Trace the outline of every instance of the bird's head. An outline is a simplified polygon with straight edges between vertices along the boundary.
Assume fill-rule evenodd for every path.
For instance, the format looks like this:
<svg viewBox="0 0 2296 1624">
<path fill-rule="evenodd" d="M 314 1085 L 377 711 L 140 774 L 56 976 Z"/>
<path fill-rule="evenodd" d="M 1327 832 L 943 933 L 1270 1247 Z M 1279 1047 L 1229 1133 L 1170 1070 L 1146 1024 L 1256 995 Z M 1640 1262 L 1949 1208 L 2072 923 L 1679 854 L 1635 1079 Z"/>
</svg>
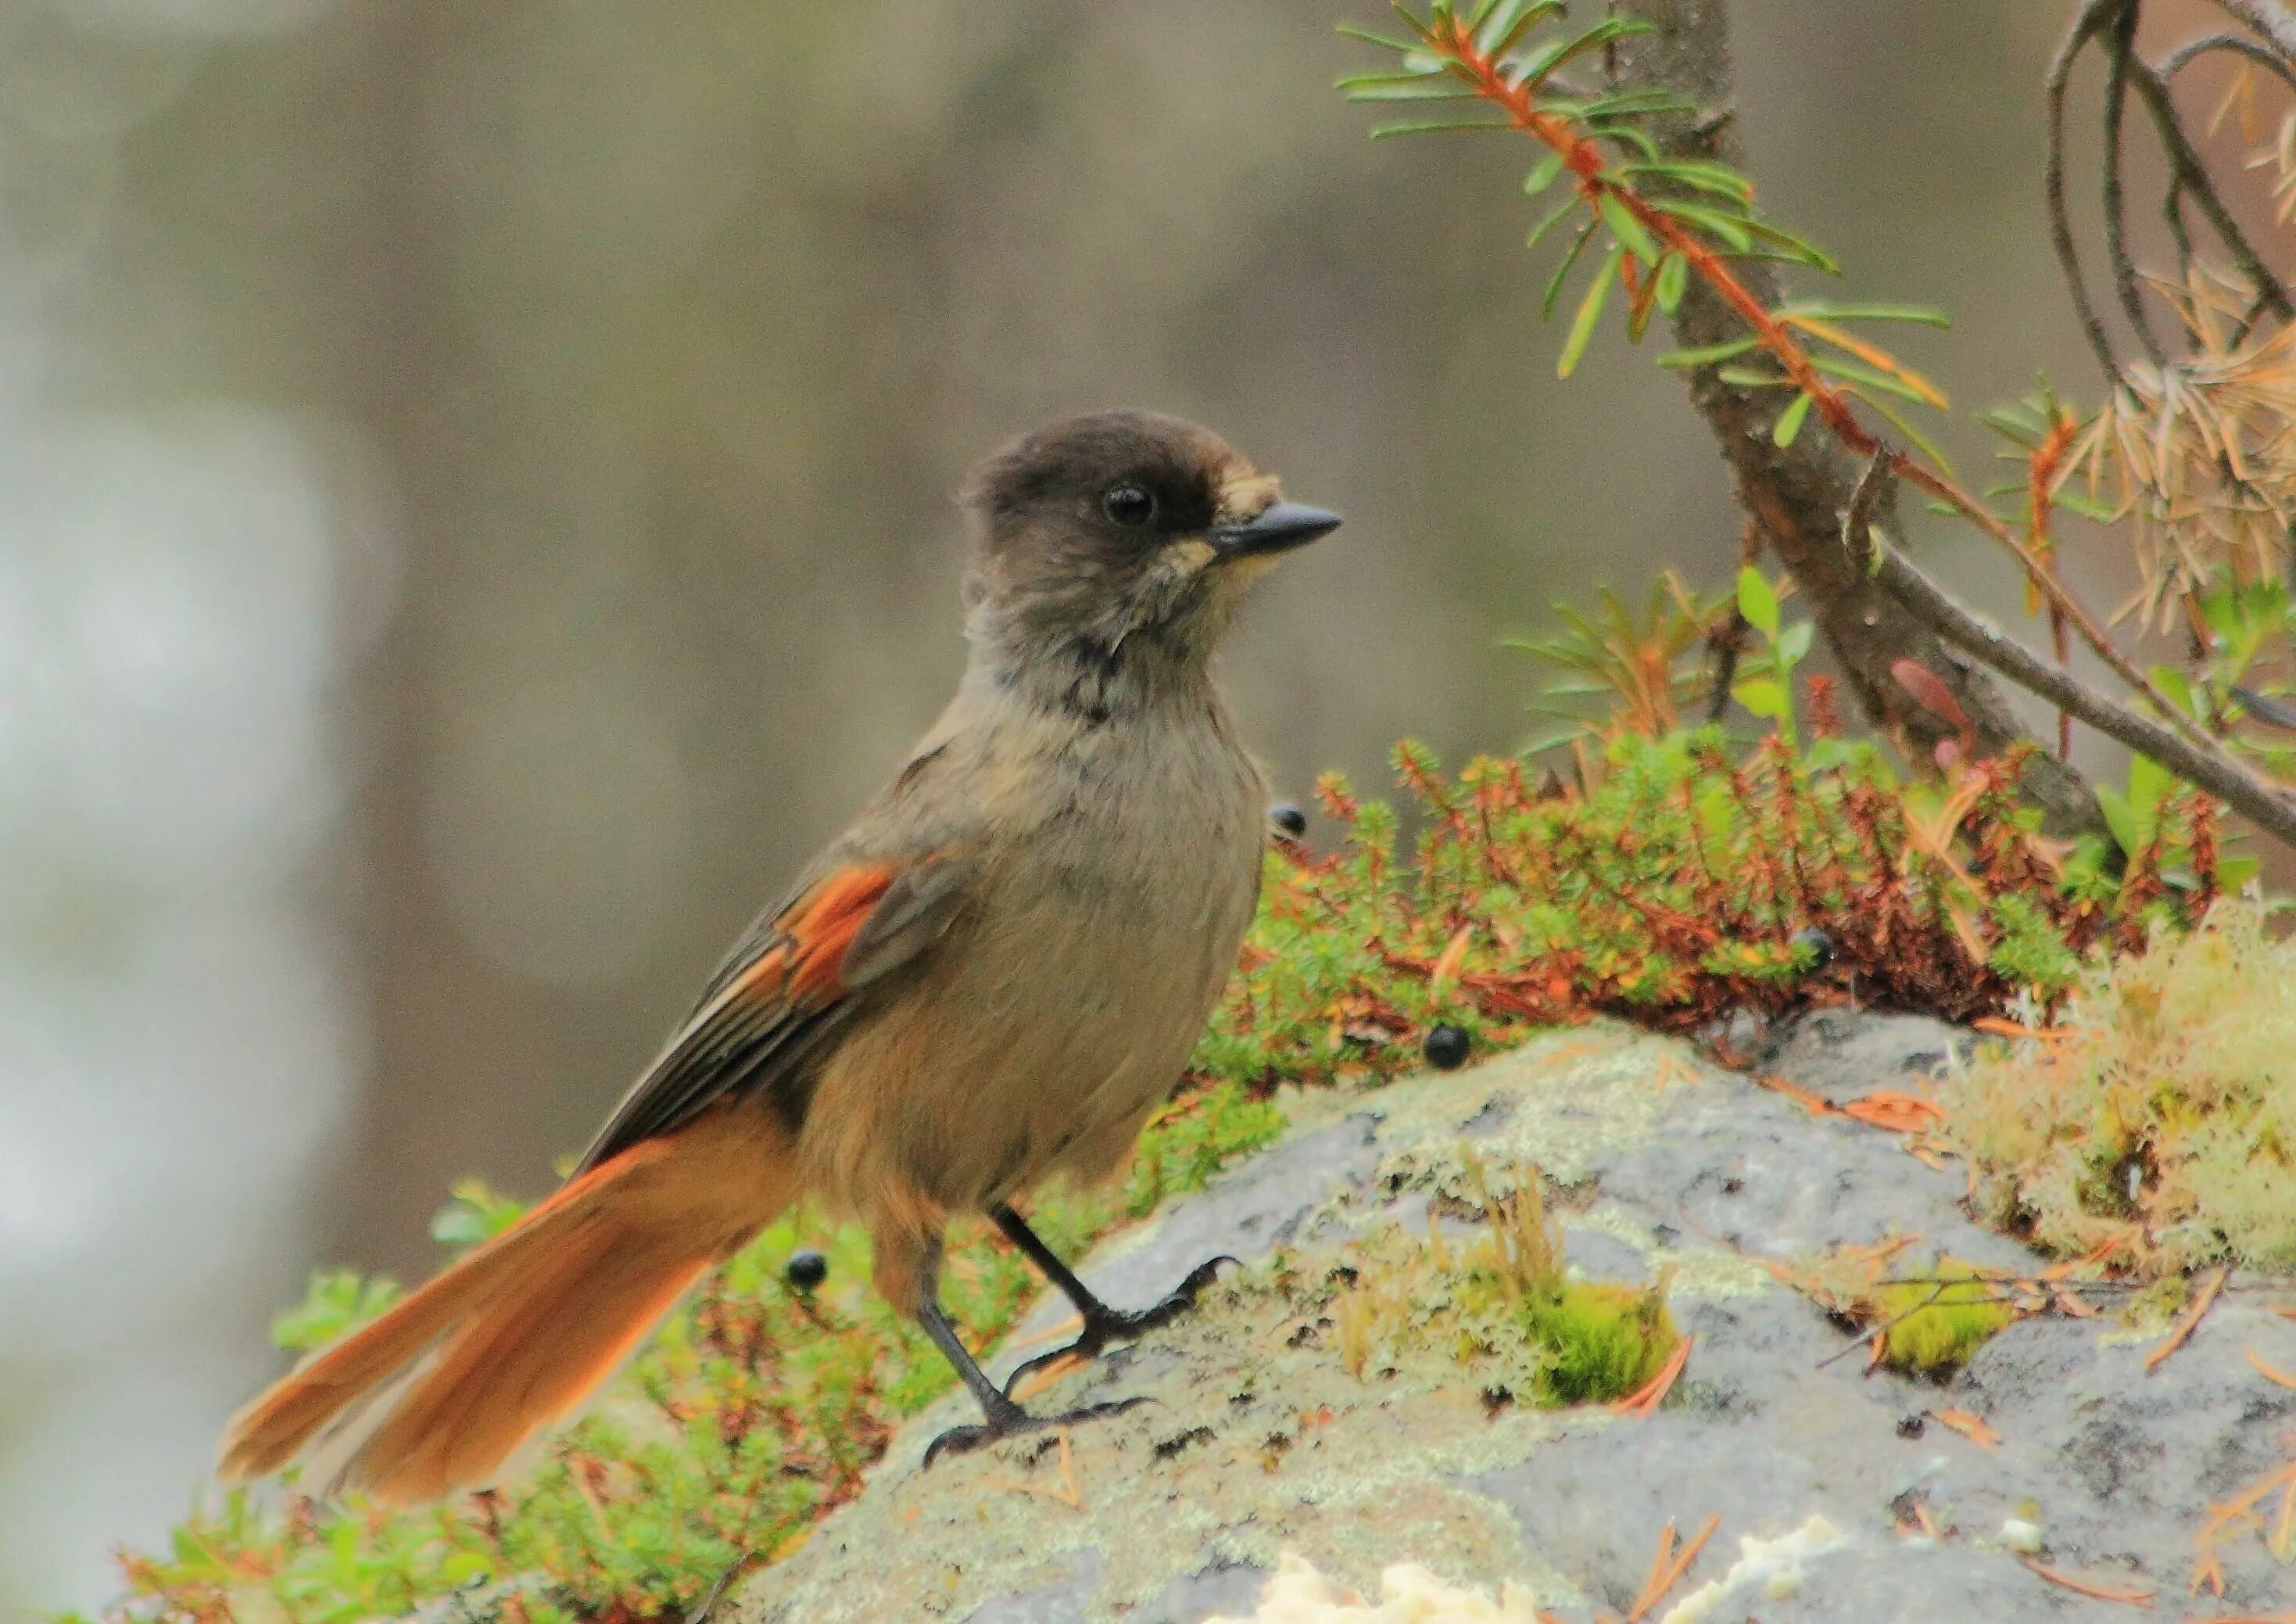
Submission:
<svg viewBox="0 0 2296 1624">
<path fill-rule="evenodd" d="M 1341 523 L 1336 514 L 1283 500 L 1277 483 L 1208 430 L 1160 414 L 1129 410 L 1098 412 L 1062 421 L 1021 438 L 983 461 L 972 472 L 962 499 L 972 526 L 973 556 L 967 593 L 975 645 L 1009 660 L 1078 658 L 1168 665 L 1178 673 L 1201 672 L 1244 589 L 1283 554 L 1328 533 Z"/>
</svg>

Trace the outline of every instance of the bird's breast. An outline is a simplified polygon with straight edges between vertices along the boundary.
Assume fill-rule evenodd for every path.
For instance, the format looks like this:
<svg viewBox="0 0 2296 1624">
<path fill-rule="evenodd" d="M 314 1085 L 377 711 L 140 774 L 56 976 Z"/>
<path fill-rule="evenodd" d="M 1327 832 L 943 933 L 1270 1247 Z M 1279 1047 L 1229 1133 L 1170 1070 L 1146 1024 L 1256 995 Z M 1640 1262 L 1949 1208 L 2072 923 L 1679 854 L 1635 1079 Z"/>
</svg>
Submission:
<svg viewBox="0 0 2296 1624">
<path fill-rule="evenodd" d="M 1121 1161 L 1144 1120 L 1177 1082 L 1232 970 L 1254 904 L 1264 841 L 1264 791 L 1257 772 L 1217 711 L 1128 729 L 1022 730 L 992 742 L 975 779 L 990 860 L 969 917 L 939 946 L 909 992 L 855 1044 L 826 1093 L 847 1087 L 876 1096 L 885 1128 L 873 1150 L 900 1178 L 950 1208 L 979 1207 L 1064 1169 L 1095 1177 Z"/>
</svg>

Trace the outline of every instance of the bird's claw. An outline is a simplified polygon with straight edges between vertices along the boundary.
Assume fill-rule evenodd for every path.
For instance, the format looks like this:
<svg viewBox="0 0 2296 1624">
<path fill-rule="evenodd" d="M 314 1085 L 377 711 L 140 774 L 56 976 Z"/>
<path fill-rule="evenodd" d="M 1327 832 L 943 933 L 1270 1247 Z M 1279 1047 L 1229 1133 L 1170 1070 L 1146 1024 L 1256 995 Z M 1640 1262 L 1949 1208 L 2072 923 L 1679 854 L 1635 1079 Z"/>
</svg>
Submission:
<svg viewBox="0 0 2296 1624">
<path fill-rule="evenodd" d="M 1032 1431 L 1061 1428 L 1119 1414 L 1151 1401 L 1143 1395 L 1104 1402 L 1052 1415 L 1035 1416 L 1013 1406 L 988 1416 L 983 1423 L 948 1429 L 935 1438 L 925 1451 L 921 1470 L 929 1470 L 941 1456 L 966 1454 L 985 1445 Z"/>
<path fill-rule="evenodd" d="M 1107 1309 L 1083 1316 L 1083 1330 L 1072 1342 L 1027 1360 L 1013 1371 L 1003 1389 L 1008 1398 L 1017 1391 L 1029 1375 L 1075 1358 L 1092 1359 L 1111 1343 L 1127 1341 L 1164 1325 L 1195 1306 L 1201 1291 L 1217 1280 L 1221 1265 L 1241 1266 L 1239 1259 L 1222 1253 L 1196 1267 L 1162 1300 L 1144 1309 L 1134 1311 Z"/>
</svg>

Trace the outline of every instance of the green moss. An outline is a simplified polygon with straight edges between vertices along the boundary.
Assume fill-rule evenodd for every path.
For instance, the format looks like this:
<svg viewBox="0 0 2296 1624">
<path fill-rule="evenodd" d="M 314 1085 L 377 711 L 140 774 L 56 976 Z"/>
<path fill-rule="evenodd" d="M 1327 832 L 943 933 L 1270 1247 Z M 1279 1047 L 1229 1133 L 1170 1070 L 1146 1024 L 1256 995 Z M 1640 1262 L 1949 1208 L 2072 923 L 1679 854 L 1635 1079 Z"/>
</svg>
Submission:
<svg viewBox="0 0 2296 1624">
<path fill-rule="evenodd" d="M 2015 1320 L 2016 1310 L 2002 1298 L 2000 1286 L 1981 1277 L 1972 1266 L 1947 1257 L 1936 1263 L 1932 1281 L 1883 1284 L 1874 1298 L 1875 1317 L 1889 1327 L 1883 1333 L 1882 1363 L 1903 1374 L 1940 1379 L 1961 1368 L 1989 1338 Z"/>
<path fill-rule="evenodd" d="M 1611 1283 L 1570 1281 L 1561 1284 L 1553 1293 L 1526 1307 L 1528 1334 L 1547 1352 L 1536 1391 L 1542 1401 L 1561 1406 L 1612 1403 L 1642 1388 L 1656 1376 L 1680 1340 L 1661 1292 Z"/>
<path fill-rule="evenodd" d="M 1415 1349 L 1435 1349 L 1472 1368 L 1484 1390 L 1554 1407 L 1613 1402 L 1647 1383 L 1663 1366 L 1679 1340 L 1660 1284 L 1646 1288 L 1573 1278 L 1562 1265 L 1562 1233 L 1546 1210 L 1537 1169 L 1489 1175 L 1470 1156 L 1483 1230 L 1469 1240 L 1447 1239 L 1434 1219 L 1423 1242 L 1394 1228 L 1354 1250 L 1332 1310 L 1341 1362 L 1354 1374 L 1369 1380 Z"/>
</svg>

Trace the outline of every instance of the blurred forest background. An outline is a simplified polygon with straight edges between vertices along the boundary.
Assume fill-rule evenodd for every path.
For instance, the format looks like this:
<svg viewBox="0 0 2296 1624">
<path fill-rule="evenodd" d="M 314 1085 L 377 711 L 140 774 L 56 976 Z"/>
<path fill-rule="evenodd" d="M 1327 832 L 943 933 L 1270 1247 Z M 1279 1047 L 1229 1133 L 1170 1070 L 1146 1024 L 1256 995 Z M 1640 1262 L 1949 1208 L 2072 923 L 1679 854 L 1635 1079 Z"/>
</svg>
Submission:
<svg viewBox="0 0 2296 1624">
<path fill-rule="evenodd" d="M 1230 687 L 1280 786 L 1302 796 L 1325 766 L 1379 784 L 1390 741 L 1414 732 L 1450 756 L 1519 739 L 1535 674 L 1495 639 L 1544 624 L 1547 602 L 1677 563 L 1709 586 L 1728 579 L 1739 544 L 1718 458 L 1672 379 L 1607 338 L 1575 382 L 1558 385 L 1513 184 L 1529 160 L 1520 142 L 1373 144 L 1330 79 L 1365 61 L 1330 27 L 1369 0 L 857 0 L 834 7 L 723 0 L 0 0 L 0 1609 L 91 1603 L 108 1594 L 107 1541 L 153 1542 L 201 1485 L 221 1420 L 276 1367 L 266 1326 L 317 1261 L 427 1271 L 426 1218 L 465 1172 L 535 1194 L 651 1053 L 725 945 L 877 781 L 942 702 L 959 663 L 952 489 L 971 457 L 1043 418 L 1097 404 L 1152 404 L 1218 426 L 1349 527 L 1272 583 L 1226 664 Z M 2039 81 L 2068 8 L 2041 0 L 1740 0 L 1738 118 L 1767 209 L 1839 253 L 1858 293 L 1942 304 L 1957 325 L 1905 343 L 1967 409 L 2021 393 L 2037 365 L 2094 398 L 2041 223 Z M 1949 447 L 1977 470 L 1988 449 L 1963 409 Z M 2014 597 L 1992 561 L 1956 554 L 1957 574 Z"/>
</svg>

